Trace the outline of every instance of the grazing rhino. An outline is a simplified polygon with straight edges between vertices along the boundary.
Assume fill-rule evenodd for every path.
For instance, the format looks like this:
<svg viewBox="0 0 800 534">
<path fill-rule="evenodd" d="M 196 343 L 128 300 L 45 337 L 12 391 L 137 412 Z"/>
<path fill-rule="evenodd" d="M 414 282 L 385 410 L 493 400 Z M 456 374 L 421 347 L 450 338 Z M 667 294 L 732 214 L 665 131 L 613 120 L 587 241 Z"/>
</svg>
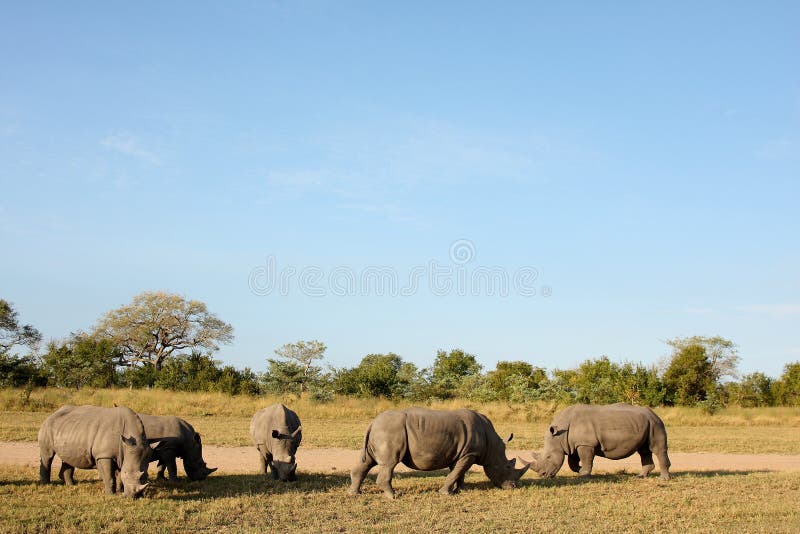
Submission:
<svg viewBox="0 0 800 534">
<path fill-rule="evenodd" d="M 542 476 L 549 478 L 554 477 L 560 469 L 566 456 L 570 469 L 582 476 L 590 476 L 594 457 L 599 456 L 611 459 L 622 459 L 638 452 L 641 458 L 642 470 L 640 477 L 645 477 L 654 469 L 653 454 L 658 458 L 661 478 L 669 481 L 669 468 L 671 464 L 667 452 L 667 436 L 663 421 L 649 408 L 620 403 L 606 406 L 588 405 L 574 405 L 556 414 L 545 434 L 543 455 L 534 453 L 532 468 Z"/>
<path fill-rule="evenodd" d="M 515 487 L 515 482 L 529 469 L 527 464 L 521 469 L 515 469 L 516 459 L 508 460 L 505 453 L 506 443 L 512 439 L 513 434 L 505 441 L 497 434 L 490 420 L 484 415 L 471 410 L 463 409 L 450 411 L 434 410 L 415 407 L 403 410 L 391 410 L 383 412 L 374 419 L 366 432 L 360 463 L 352 469 L 350 495 L 358 494 L 362 483 L 369 470 L 377 464 L 381 467 L 376 482 L 388 498 L 395 498 L 391 482 L 394 468 L 400 462 L 413 469 L 428 471 L 450 468 L 450 472 L 439 492 L 443 494 L 455 494 L 463 486 L 465 474 L 473 464 L 482 465 L 485 473 L 495 486 L 503 488 Z"/>
<path fill-rule="evenodd" d="M 255 413 L 250 424 L 250 432 L 259 454 L 261 473 L 266 474 L 269 465 L 272 478 L 284 481 L 296 481 L 296 467 L 295 455 L 302 439 L 302 429 L 299 418 L 296 413 L 282 404 L 278 403 L 262 409 Z"/>
<path fill-rule="evenodd" d="M 87 469 L 97 468 L 104 483 L 106 494 L 121 492 L 127 497 L 139 497 L 148 485 L 144 482 L 151 454 L 151 448 L 142 423 L 137 414 L 127 407 L 104 408 L 93 406 L 75 406 L 65 405 L 47 418 L 42 425 L 38 435 L 40 450 L 40 485 L 49 483 L 53 458 L 57 454 L 62 461 L 59 477 L 67 485 L 74 485 L 74 468 Z"/>
<path fill-rule="evenodd" d="M 158 445 L 154 448 L 150 462 L 157 461 L 158 469 L 157 478 L 163 479 L 166 468 L 170 480 L 178 480 L 176 458 L 182 458 L 185 471 L 190 480 L 195 481 L 203 480 L 218 468 L 208 468 L 202 456 L 202 445 L 200 436 L 189 423 L 180 418 L 172 416 L 155 416 L 143 414 L 138 414 L 142 421 L 146 434 L 150 440 L 158 440 Z"/>
</svg>

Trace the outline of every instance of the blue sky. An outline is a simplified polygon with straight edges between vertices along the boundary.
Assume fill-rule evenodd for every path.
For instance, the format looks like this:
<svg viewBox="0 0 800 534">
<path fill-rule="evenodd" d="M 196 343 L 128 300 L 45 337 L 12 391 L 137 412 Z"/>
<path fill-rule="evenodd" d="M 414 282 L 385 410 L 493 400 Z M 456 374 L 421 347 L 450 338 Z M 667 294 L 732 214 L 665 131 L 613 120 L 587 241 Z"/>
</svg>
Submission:
<svg viewBox="0 0 800 534">
<path fill-rule="evenodd" d="M 163 289 L 201 300 L 235 328 L 236 342 L 217 353 L 224 362 L 262 369 L 275 347 L 300 339 L 320 339 L 328 345 L 327 364 L 354 366 L 367 353 L 393 351 L 420 365 L 430 365 L 438 348 L 463 347 L 489 368 L 502 359 L 523 359 L 544 367 L 569 367 L 591 356 L 654 363 L 669 352 L 663 340 L 677 336 L 722 335 L 739 344 L 743 370 L 779 375 L 785 363 L 800 360 L 800 260 L 798 202 L 800 198 L 800 6 L 795 2 L 599 3 L 405 3 L 401 6 L 373 2 L 85 3 L 9 3 L 0 8 L 0 295 L 49 338 L 90 327 L 103 312 L 128 302 L 139 291 Z M 330 286 L 331 273 L 361 275 L 379 266 L 406 280 L 432 262 L 469 281 L 485 266 L 497 273 L 538 272 L 529 297 L 512 287 L 504 297 L 486 290 L 435 292 L 425 278 L 409 296 L 365 290 L 341 297 Z M 283 272 L 319 273 L 324 296 L 309 295 L 294 274 L 286 291 L 254 291 L 252 282 L 271 260 Z M 454 242 L 468 252 L 468 257 L 449 257 Z"/>
</svg>

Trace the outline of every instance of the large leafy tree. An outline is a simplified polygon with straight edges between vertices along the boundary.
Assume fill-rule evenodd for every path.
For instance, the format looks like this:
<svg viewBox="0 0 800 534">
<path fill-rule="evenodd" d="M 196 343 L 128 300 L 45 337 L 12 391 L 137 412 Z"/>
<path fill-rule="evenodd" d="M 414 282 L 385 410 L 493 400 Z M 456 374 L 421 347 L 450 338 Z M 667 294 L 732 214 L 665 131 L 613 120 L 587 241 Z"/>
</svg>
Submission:
<svg viewBox="0 0 800 534">
<path fill-rule="evenodd" d="M 41 333 L 31 325 L 26 325 L 20 324 L 18 317 L 18 312 L 14 309 L 12 304 L 0 298 L 0 354 L 6 354 L 10 352 L 11 348 L 17 345 L 24 346 L 35 349 L 41 341 L 42 337 Z"/>
<path fill-rule="evenodd" d="M 134 297 L 131 303 L 109 312 L 100 319 L 94 331 L 95 336 L 112 340 L 120 349 L 120 364 L 131 366 L 139 364 L 149 364 L 159 371 L 165 360 L 174 353 L 187 349 L 217 350 L 220 343 L 230 343 L 233 339 L 233 327 L 209 312 L 205 303 L 197 300 L 188 300 L 179 295 L 158 291 L 140 293 Z"/>
</svg>

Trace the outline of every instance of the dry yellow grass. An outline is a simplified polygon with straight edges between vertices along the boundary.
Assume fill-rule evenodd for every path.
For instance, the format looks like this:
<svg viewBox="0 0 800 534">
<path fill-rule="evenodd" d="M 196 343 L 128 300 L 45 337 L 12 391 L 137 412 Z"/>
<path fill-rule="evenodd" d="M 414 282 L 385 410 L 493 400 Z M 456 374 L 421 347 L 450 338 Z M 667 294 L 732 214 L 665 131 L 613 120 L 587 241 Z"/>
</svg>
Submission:
<svg viewBox="0 0 800 534">
<path fill-rule="evenodd" d="M 226 446 L 250 446 L 249 419 L 255 411 L 274 402 L 284 402 L 298 412 L 304 425 L 304 447 L 336 447 L 359 448 L 366 428 L 375 415 L 387 409 L 410 405 L 381 399 L 340 398 L 331 403 L 319 403 L 306 399 L 271 397 L 230 396 L 218 393 L 186 393 L 155 390 L 138 390 L 118 389 L 74 391 L 70 390 L 45 389 L 32 392 L 27 402 L 23 402 L 23 392 L 19 390 L 0 390 L 0 441 L 35 441 L 39 427 L 48 414 L 64 404 L 125 405 L 144 413 L 178 415 L 187 419 L 204 437 L 205 443 Z M 712 417 L 695 408 L 660 408 L 656 410 L 667 426 L 671 450 L 683 452 L 763 453 L 800 454 L 800 408 L 727 408 Z M 479 404 L 456 400 L 430 403 L 433 408 L 448 409 L 463 407 L 473 408 L 488 415 L 501 435 L 515 434 L 513 446 L 522 449 L 539 449 L 542 445 L 542 433 L 557 407 L 544 402 L 531 405 L 510 405 L 502 403 Z"/>
<path fill-rule="evenodd" d="M 395 484 L 400 498 L 386 502 L 371 480 L 364 484 L 365 494 L 354 498 L 344 495 L 349 481 L 345 475 L 305 474 L 295 483 L 277 483 L 255 475 L 216 475 L 203 482 L 156 483 L 145 498 L 134 501 L 103 495 L 95 472 L 78 472 L 79 485 L 69 488 L 57 483 L 42 488 L 35 484 L 35 469 L 0 466 L 0 532 L 192 532 L 203 531 L 226 532 L 258 531 L 281 532 L 649 532 L 797 532 L 800 528 L 800 510 L 795 503 L 800 492 L 800 473 L 678 473 L 668 484 L 655 479 L 641 480 L 629 475 L 599 475 L 585 482 L 573 476 L 547 480 L 525 478 L 520 488 L 505 491 L 493 488 L 482 474 L 468 474 L 463 492 L 450 498 L 436 493 L 441 481 L 440 472 L 431 476 L 399 475 Z"/>
</svg>

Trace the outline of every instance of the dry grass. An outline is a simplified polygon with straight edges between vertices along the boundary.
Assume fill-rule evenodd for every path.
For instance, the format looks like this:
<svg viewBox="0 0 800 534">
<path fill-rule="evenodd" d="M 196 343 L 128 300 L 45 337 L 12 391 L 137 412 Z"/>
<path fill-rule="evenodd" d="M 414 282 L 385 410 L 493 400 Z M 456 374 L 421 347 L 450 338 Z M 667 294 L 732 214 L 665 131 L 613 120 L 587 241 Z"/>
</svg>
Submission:
<svg viewBox="0 0 800 534">
<path fill-rule="evenodd" d="M 344 494 L 349 481 L 345 475 L 303 473 L 298 483 L 281 484 L 257 475 L 218 473 L 203 482 L 156 483 L 146 498 L 135 501 L 104 495 L 96 471 L 78 471 L 79 485 L 69 488 L 59 484 L 37 487 L 37 470 L 26 467 L 0 465 L 0 532 L 156 531 L 160 532 L 233 531 L 396 532 L 588 531 L 593 532 L 714 532 L 718 531 L 793 532 L 800 530 L 800 512 L 796 504 L 800 489 L 800 473 L 706 473 L 677 472 L 669 483 L 622 474 L 596 476 L 587 482 L 571 476 L 542 481 L 527 474 L 520 488 L 508 492 L 493 488 L 481 473 L 469 473 L 465 490 L 455 498 L 437 495 L 443 473 L 415 473 L 397 476 L 395 486 L 401 498 L 391 502 L 384 500 L 371 480 L 365 483 L 363 496 L 349 498 Z M 127 390 L 80 391 L 49 390 L 33 391 L 27 403 L 19 390 L 0 391 L 0 440 L 34 441 L 41 422 L 61 404 L 127 405 L 142 412 L 180 415 L 190 421 L 210 445 L 251 445 L 247 427 L 253 411 L 281 399 L 299 412 L 304 424 L 304 447 L 359 447 L 365 428 L 376 413 L 399 405 L 383 400 L 338 399 L 334 404 L 320 404 L 305 400 Z M 667 424 L 671 451 L 800 454 L 800 410 L 795 408 L 729 409 L 711 417 L 693 409 L 674 408 L 657 410 Z M 500 434 L 515 432 L 515 448 L 540 448 L 541 436 L 554 407 L 543 403 L 535 406 L 477 405 L 453 401 L 433 404 L 438 408 L 472 407 L 490 416 Z"/>
<path fill-rule="evenodd" d="M 90 531 L 127 532 L 265 531 L 358 532 L 518 532 L 523 531 L 566 532 L 706 532 L 729 531 L 768 532 L 797 532 L 800 527 L 800 511 L 795 503 L 800 490 L 800 473 L 677 473 L 669 484 L 656 479 L 640 480 L 630 475 L 599 475 L 586 482 L 570 476 L 547 481 L 525 477 L 520 488 L 505 491 L 492 488 L 482 474 L 469 474 L 464 492 L 449 498 L 435 493 L 442 481 L 442 473 L 398 475 L 395 482 L 400 498 L 386 502 L 371 480 L 365 483 L 365 495 L 353 498 L 344 495 L 349 480 L 343 475 L 303 474 L 298 482 L 288 484 L 269 481 L 258 475 L 216 475 L 203 482 L 157 483 L 145 498 L 134 501 L 105 495 L 94 471 L 80 471 L 76 488 L 55 484 L 41 488 L 34 483 L 37 474 L 34 469 L 0 466 L 0 532 L 81 532 Z"/>
<path fill-rule="evenodd" d="M 23 402 L 23 391 L 0 389 L 0 441 L 35 441 L 39 427 L 48 414 L 64 404 L 126 405 L 143 413 L 179 415 L 187 419 L 204 437 L 205 443 L 226 446 L 250 446 L 249 419 L 255 411 L 274 402 L 285 402 L 298 412 L 304 425 L 304 447 L 360 447 L 365 429 L 376 414 L 387 409 L 409 405 L 390 401 L 341 398 L 332 403 L 319 403 L 306 399 L 270 397 L 232 397 L 217 393 L 185 393 L 156 390 L 135 390 L 119 389 L 74 391 L 70 390 L 45 389 L 33 391 L 27 402 Z M 695 408 L 661 408 L 656 410 L 667 426 L 671 450 L 683 452 L 759 453 L 800 454 L 800 408 L 727 408 L 712 417 Z M 500 435 L 515 434 L 513 446 L 520 449 L 539 449 L 542 445 L 542 434 L 556 407 L 546 403 L 530 405 L 510 405 L 502 403 L 479 404 L 453 400 L 429 404 L 433 408 L 449 409 L 460 407 L 470 407 L 489 415 Z"/>
</svg>

